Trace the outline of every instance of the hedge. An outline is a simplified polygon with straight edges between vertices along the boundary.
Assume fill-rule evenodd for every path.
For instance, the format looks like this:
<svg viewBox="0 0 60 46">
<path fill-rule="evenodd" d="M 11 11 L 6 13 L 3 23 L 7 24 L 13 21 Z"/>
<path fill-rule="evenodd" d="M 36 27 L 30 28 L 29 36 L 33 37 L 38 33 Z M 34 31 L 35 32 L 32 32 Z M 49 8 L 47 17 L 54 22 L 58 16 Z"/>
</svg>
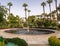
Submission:
<svg viewBox="0 0 60 46">
<path fill-rule="evenodd" d="M 57 37 L 56 39 L 56 36 L 51 36 L 48 40 L 48 41 L 50 45 L 51 46 L 60 46 L 60 41 Z"/>
<path fill-rule="evenodd" d="M 8 44 L 10 42 L 15 44 L 19 46 L 28 46 L 27 42 L 25 40 L 18 38 L 4 38 L 0 36 L 0 46 L 5 46 L 5 44 Z"/>
<path fill-rule="evenodd" d="M 8 42 L 11 42 L 18 45 L 19 46 L 28 46 L 28 45 L 25 40 L 17 38 L 11 38 L 13 39 L 9 38 L 6 38 L 4 42 L 5 42 L 6 45 Z"/>
</svg>

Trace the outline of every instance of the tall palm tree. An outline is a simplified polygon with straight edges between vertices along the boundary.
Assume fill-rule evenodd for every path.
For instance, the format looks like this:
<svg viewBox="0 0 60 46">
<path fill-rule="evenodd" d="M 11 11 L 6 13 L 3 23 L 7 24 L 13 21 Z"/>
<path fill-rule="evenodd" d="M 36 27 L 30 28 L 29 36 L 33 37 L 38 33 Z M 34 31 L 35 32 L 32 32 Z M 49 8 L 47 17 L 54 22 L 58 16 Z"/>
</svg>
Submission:
<svg viewBox="0 0 60 46">
<path fill-rule="evenodd" d="M 12 4 L 11 2 L 8 3 L 9 9 L 9 14 L 10 16 L 10 11 Z"/>
<path fill-rule="evenodd" d="M 45 13 L 45 8 L 46 4 L 47 3 L 43 2 L 42 1 L 41 6 L 43 6 L 43 13 Z"/>
<path fill-rule="evenodd" d="M 31 10 L 28 10 L 28 17 L 30 14 Z"/>
<path fill-rule="evenodd" d="M 55 0 L 55 7 L 57 10 L 57 0 Z"/>
<path fill-rule="evenodd" d="M 44 17 L 45 19 L 45 8 L 46 4 L 47 3 L 43 2 L 42 1 L 41 6 L 43 6 L 43 11 Z M 44 21 L 46 20 L 44 19 L 43 19 Z"/>
<path fill-rule="evenodd" d="M 52 0 L 47 0 L 47 3 L 49 4 L 50 14 L 51 12 L 51 6 Z M 51 21 L 51 16 L 53 15 L 50 15 L 50 19 Z"/>
<path fill-rule="evenodd" d="M 58 12 L 59 11 L 58 15 L 58 19 L 60 22 L 60 3 L 59 6 L 57 8 Z"/>
<path fill-rule="evenodd" d="M 24 2 L 23 6 L 25 9 L 24 8 L 25 12 L 25 20 L 27 16 L 27 8 L 25 7 L 29 6 L 25 3 Z"/>
<path fill-rule="evenodd" d="M 31 10 L 28 10 L 28 17 L 27 21 L 28 27 L 29 29 L 29 19 L 28 21 L 30 14 Z"/>
<path fill-rule="evenodd" d="M 58 5 L 57 9 L 60 13 L 60 3 L 59 6 Z"/>
<path fill-rule="evenodd" d="M 57 19 L 58 21 L 58 16 L 57 5 L 57 0 L 55 0 L 55 6 L 57 14 Z"/>
</svg>

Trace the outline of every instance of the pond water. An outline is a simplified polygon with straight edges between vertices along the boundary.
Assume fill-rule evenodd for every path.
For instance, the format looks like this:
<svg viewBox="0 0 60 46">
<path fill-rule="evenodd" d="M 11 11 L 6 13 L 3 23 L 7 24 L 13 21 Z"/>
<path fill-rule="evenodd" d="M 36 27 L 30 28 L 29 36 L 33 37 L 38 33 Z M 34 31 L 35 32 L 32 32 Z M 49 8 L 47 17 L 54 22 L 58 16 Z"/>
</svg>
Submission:
<svg viewBox="0 0 60 46">
<path fill-rule="evenodd" d="M 26 29 L 19 29 L 17 30 L 6 30 L 5 32 L 17 34 L 47 34 L 54 33 L 54 31 L 50 30 L 44 30 L 38 29 L 40 30 L 36 29 L 29 29 L 29 31 Z"/>
</svg>

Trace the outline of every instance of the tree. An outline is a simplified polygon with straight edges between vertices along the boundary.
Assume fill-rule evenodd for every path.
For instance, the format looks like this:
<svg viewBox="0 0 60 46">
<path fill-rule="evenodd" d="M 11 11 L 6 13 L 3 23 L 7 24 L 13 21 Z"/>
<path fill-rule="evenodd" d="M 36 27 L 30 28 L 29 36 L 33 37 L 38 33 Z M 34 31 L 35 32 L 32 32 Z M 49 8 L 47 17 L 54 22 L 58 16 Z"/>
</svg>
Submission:
<svg viewBox="0 0 60 46">
<path fill-rule="evenodd" d="M 17 23 L 15 16 L 11 13 L 8 17 L 9 27 L 16 27 L 16 21 Z"/>
<path fill-rule="evenodd" d="M 30 14 L 31 10 L 28 10 L 28 17 Z"/>
<path fill-rule="evenodd" d="M 60 21 L 60 3 L 59 6 L 57 8 L 58 12 L 59 10 L 58 17 L 58 21 Z"/>
<path fill-rule="evenodd" d="M 52 17 L 55 22 L 56 20 L 56 16 L 55 18 L 56 10 L 55 10 L 53 11 L 52 12 Z"/>
<path fill-rule="evenodd" d="M 37 19 L 36 20 L 37 27 L 42 27 L 43 25 L 43 21 L 39 18 Z"/>
<path fill-rule="evenodd" d="M 49 4 L 50 14 L 51 12 L 51 6 L 52 0 L 47 0 L 47 3 Z M 53 15 L 50 15 L 50 19 L 51 21 L 51 16 Z"/>
<path fill-rule="evenodd" d="M 5 24 L 6 20 L 5 22 L 6 18 L 5 20 L 7 14 L 7 10 L 6 7 L 1 5 L 0 8 L 0 28 L 5 27 L 3 26 L 7 24 Z"/>
<path fill-rule="evenodd" d="M 11 2 L 8 3 L 9 9 L 9 14 L 10 16 L 10 11 L 12 4 Z"/>
<path fill-rule="evenodd" d="M 57 10 L 59 10 L 60 13 L 60 3 L 59 6 L 58 5 Z"/>
<path fill-rule="evenodd" d="M 27 15 L 26 11 L 27 13 L 27 8 L 25 7 L 29 6 L 25 3 L 24 2 L 23 6 L 25 9 L 24 8 L 25 12 L 25 20 L 27 16 Z"/>
<path fill-rule="evenodd" d="M 42 1 L 41 6 L 43 6 L 43 13 L 45 13 L 45 8 L 46 4 L 47 3 L 43 2 Z"/>
<path fill-rule="evenodd" d="M 22 24 L 23 20 L 18 16 L 20 15 L 16 15 L 16 17 L 15 17 L 17 21 L 18 27 L 23 27 L 23 22 Z"/>
<path fill-rule="evenodd" d="M 58 16 L 57 5 L 57 0 L 55 0 L 55 6 L 57 14 L 56 13 L 57 17 L 57 21 L 58 20 Z"/>
<path fill-rule="evenodd" d="M 45 21 L 46 17 L 47 19 L 48 17 L 46 13 L 43 13 L 40 15 L 43 21 Z"/>
<path fill-rule="evenodd" d="M 11 13 L 8 17 L 9 27 L 13 28 L 18 27 L 22 27 L 21 18 L 17 15 L 15 16 Z"/>
<path fill-rule="evenodd" d="M 1 7 L 0 5 L 0 16 L 1 16 L 0 20 L 6 17 L 7 13 L 7 11 L 6 7 L 2 5 Z"/>
<path fill-rule="evenodd" d="M 35 18 L 36 20 L 35 16 L 29 16 L 28 18 L 28 22 L 30 27 L 34 27 L 35 25 Z"/>
<path fill-rule="evenodd" d="M 0 6 L 0 27 L 5 19 L 7 12 L 7 11 L 6 7 Z"/>
</svg>

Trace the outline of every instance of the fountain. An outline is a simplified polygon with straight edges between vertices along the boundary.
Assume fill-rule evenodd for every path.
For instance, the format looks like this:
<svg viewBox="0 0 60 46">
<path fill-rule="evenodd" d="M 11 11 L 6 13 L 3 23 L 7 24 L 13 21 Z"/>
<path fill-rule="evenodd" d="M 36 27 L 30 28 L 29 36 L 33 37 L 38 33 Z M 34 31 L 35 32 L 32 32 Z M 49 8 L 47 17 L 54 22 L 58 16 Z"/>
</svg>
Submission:
<svg viewBox="0 0 60 46">
<path fill-rule="evenodd" d="M 37 28 L 33 29 L 34 28 L 29 28 L 28 20 L 27 17 L 28 19 L 27 15 L 26 11 L 27 13 L 27 8 L 25 7 L 29 6 L 25 3 L 24 2 L 23 6 L 25 9 L 24 8 L 25 12 L 25 21 L 27 25 L 28 26 L 24 29 L 23 27 L 23 29 L 11 30 L 6 30 L 5 32 L 17 34 L 32 34 L 30 35 L 35 34 L 35 35 L 38 34 L 47 34 L 54 33 L 54 31 L 52 30 L 50 30 L 48 29 L 49 30 L 43 29 L 38 28 L 40 29 Z M 30 15 L 29 12 L 30 14 L 30 10 L 28 13 L 28 17 Z M 24 5 L 25 5 L 25 6 L 24 7 Z"/>
</svg>

